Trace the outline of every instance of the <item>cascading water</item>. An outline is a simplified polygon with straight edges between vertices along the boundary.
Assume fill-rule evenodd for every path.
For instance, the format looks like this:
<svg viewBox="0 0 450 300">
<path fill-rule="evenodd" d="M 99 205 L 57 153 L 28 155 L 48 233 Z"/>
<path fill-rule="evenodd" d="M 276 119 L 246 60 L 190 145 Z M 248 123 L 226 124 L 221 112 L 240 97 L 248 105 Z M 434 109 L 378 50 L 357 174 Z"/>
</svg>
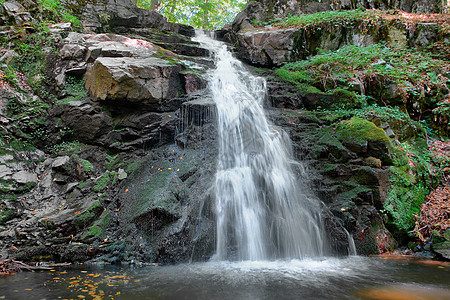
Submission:
<svg viewBox="0 0 450 300">
<path fill-rule="evenodd" d="M 273 127 L 266 118 L 263 107 L 263 103 L 266 93 L 266 84 L 265 79 L 251 75 L 238 60 L 234 58 L 223 43 L 214 40 L 201 33 L 195 39 L 213 53 L 216 61 L 216 68 L 209 73 L 209 87 L 217 108 L 217 115 L 219 142 L 218 167 L 215 182 L 217 225 L 217 250 L 215 258 L 219 260 L 256 260 L 315 257 L 324 255 L 324 244 L 318 207 L 298 187 L 298 183 L 292 169 L 293 164 L 290 141 L 286 133 Z"/>
</svg>

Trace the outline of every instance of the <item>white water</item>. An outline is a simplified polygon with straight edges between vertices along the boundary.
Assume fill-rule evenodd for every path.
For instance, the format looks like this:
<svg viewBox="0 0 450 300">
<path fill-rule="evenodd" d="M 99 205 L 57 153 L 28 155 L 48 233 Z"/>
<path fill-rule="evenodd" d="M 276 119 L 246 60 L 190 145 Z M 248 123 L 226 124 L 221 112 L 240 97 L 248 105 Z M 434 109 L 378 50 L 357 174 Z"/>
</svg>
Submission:
<svg viewBox="0 0 450 300">
<path fill-rule="evenodd" d="M 265 116 L 263 105 L 266 93 L 266 81 L 262 78 L 253 76 L 227 49 L 225 45 L 202 34 L 198 34 L 195 40 L 213 53 L 216 61 L 216 69 L 209 73 L 209 87 L 217 108 L 219 151 L 218 167 L 215 184 L 217 223 L 217 250 L 215 258 L 219 260 L 265 260 L 270 259 L 315 257 L 324 255 L 324 244 L 319 212 L 316 203 L 298 188 L 298 182 L 292 170 L 293 164 L 290 141 L 287 134 L 271 125 Z"/>
</svg>

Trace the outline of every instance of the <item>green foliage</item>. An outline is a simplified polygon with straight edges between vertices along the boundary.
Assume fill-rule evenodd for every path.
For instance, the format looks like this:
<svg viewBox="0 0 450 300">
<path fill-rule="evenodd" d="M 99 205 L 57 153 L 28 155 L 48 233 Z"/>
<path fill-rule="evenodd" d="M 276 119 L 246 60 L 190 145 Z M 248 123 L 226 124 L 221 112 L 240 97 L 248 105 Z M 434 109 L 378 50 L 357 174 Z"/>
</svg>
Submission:
<svg viewBox="0 0 450 300">
<path fill-rule="evenodd" d="M 88 97 L 86 89 L 84 87 L 84 81 L 82 77 L 78 78 L 73 76 L 68 76 L 66 80 L 65 90 L 68 95 L 68 96 L 60 101 L 57 102 L 58 105 L 67 104 L 68 102 L 75 101 L 82 101 L 84 100 Z"/>
<path fill-rule="evenodd" d="M 371 10 L 349 10 L 347 11 L 326 11 L 313 14 L 303 14 L 290 16 L 284 19 L 280 19 L 270 20 L 266 22 L 254 21 L 254 25 L 264 26 L 271 25 L 285 27 L 290 27 L 294 26 L 298 27 L 317 26 L 322 24 L 341 25 L 349 25 L 356 21 L 364 19 L 372 20 L 376 20 L 376 18 L 384 13 L 379 11 Z"/>
<path fill-rule="evenodd" d="M 84 171 L 88 173 L 90 173 L 94 171 L 94 167 L 92 163 L 90 161 L 82 159 L 79 159 L 80 162 L 83 166 Z"/>
<path fill-rule="evenodd" d="M 96 183 L 93 188 L 94 191 L 97 192 L 103 191 L 108 185 L 111 181 L 111 176 L 109 175 L 114 175 L 113 172 L 106 171 L 103 175 Z"/>
<path fill-rule="evenodd" d="M 358 99 L 357 95 L 353 92 L 343 89 L 340 88 L 333 90 L 332 94 L 334 95 L 337 102 L 336 106 L 344 108 L 353 108 L 357 106 L 358 104 Z"/>
<path fill-rule="evenodd" d="M 322 93 L 322 91 L 311 85 L 313 83 L 313 79 L 311 78 L 310 74 L 304 71 L 291 71 L 284 69 L 277 69 L 276 74 L 278 78 L 284 81 L 290 82 L 295 84 L 300 94 L 315 93 Z"/>
<path fill-rule="evenodd" d="M 388 211 L 393 218 L 393 222 L 400 230 L 408 231 L 412 229 L 420 211 L 420 207 L 424 202 L 426 197 L 429 193 L 438 183 L 440 175 L 435 173 L 430 152 L 421 143 L 410 144 L 406 142 L 401 144 L 401 147 L 397 148 L 394 157 L 394 166 L 391 167 L 391 178 L 390 176 L 391 187 L 388 192 L 387 198 L 384 204 L 384 208 Z"/>
<path fill-rule="evenodd" d="M 60 155 L 71 153 L 75 153 L 79 152 L 84 148 L 82 144 L 78 141 L 74 141 L 70 142 L 63 142 L 59 144 L 55 145 L 49 149 L 49 151 L 55 154 Z"/>
<path fill-rule="evenodd" d="M 193 27 L 211 30 L 220 28 L 224 25 L 231 22 L 234 18 L 243 8 L 248 0 L 188 0 L 184 1 L 168 0 L 135 0 L 136 4 L 141 7 L 146 9 L 155 10 L 167 17 L 170 22 L 181 23 L 193 26 Z"/>
<path fill-rule="evenodd" d="M 68 8 L 64 7 L 60 1 L 56 0 L 38 0 L 41 4 L 41 9 L 49 11 L 51 13 L 50 15 L 54 21 L 60 21 L 69 22 L 73 24 L 74 26 L 79 28 L 81 27 L 81 23 L 79 19 L 74 16 L 69 12 Z"/>
<path fill-rule="evenodd" d="M 355 45 L 345 46 L 338 50 L 326 52 L 309 58 L 305 60 L 287 64 L 281 69 L 293 72 L 306 72 L 311 75 L 317 85 L 323 86 L 324 89 L 328 89 L 330 84 L 329 79 L 332 79 L 331 88 L 350 86 L 352 82 L 358 82 L 362 83 L 364 89 L 366 82 L 375 77 L 383 78 L 383 82 L 397 84 L 406 99 L 409 93 L 414 94 L 420 93 L 425 87 L 446 88 L 447 79 L 444 75 L 450 68 L 449 63 L 441 60 L 433 59 L 429 54 L 422 52 L 417 52 L 413 50 L 388 47 L 383 44 L 375 44 L 367 47 L 360 47 Z"/>
</svg>

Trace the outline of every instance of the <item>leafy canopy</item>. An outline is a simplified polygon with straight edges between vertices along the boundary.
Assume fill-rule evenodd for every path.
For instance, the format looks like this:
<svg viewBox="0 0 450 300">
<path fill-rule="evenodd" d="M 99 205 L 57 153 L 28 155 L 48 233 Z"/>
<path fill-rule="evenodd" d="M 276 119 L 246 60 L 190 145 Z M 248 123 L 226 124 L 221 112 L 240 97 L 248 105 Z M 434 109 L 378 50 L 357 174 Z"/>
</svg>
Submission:
<svg viewBox="0 0 450 300">
<path fill-rule="evenodd" d="M 237 13 L 241 11 L 247 2 L 249 0 L 186 0 L 182 1 L 172 0 L 133 0 L 136 4 L 138 6 L 142 8 L 156 11 L 167 17 L 170 22 L 180 23 L 190 25 L 196 28 L 211 30 L 220 28 L 226 24 L 232 22 Z"/>
</svg>

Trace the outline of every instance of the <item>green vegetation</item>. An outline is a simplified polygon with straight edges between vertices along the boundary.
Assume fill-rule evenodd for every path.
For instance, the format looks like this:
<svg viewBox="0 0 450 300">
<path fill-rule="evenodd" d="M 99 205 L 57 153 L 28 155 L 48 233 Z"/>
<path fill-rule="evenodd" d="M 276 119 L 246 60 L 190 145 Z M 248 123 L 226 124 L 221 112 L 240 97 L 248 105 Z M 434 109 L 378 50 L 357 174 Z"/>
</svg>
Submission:
<svg viewBox="0 0 450 300">
<path fill-rule="evenodd" d="M 384 205 L 385 209 L 390 213 L 393 218 L 394 224 L 399 228 L 406 231 L 411 229 L 414 225 L 421 207 L 430 191 L 436 187 L 442 174 L 440 170 L 438 170 L 433 166 L 431 153 L 427 150 L 426 143 L 423 145 L 417 143 L 402 143 L 401 147 L 397 148 L 397 154 L 392 167 L 390 180 L 392 184 L 391 188 L 388 193 L 387 199 Z"/>
<path fill-rule="evenodd" d="M 313 14 L 307 14 L 295 15 L 282 19 L 278 19 L 270 20 L 266 22 L 254 21 L 254 24 L 258 26 L 265 26 L 270 25 L 284 27 L 303 27 L 323 25 L 331 26 L 340 25 L 349 25 L 357 21 L 364 20 L 377 20 L 378 17 L 386 14 L 386 12 L 371 10 L 350 10 L 348 11 L 326 11 Z"/>
<path fill-rule="evenodd" d="M 106 227 L 107 227 L 110 221 L 110 211 L 106 211 L 102 213 L 102 214 L 92 225 L 89 229 L 89 231 L 83 235 L 82 239 L 91 238 L 95 238 L 101 235 Z"/>
<path fill-rule="evenodd" d="M 413 115 L 420 115 L 427 123 L 427 127 L 433 127 L 438 130 L 448 131 L 448 124 L 450 108 L 449 99 L 444 97 L 449 91 L 447 85 L 449 80 L 450 62 L 433 58 L 431 54 L 414 50 L 389 47 L 383 44 L 375 44 L 367 47 L 347 46 L 335 51 L 329 51 L 309 58 L 305 60 L 289 63 L 275 71 L 279 79 L 293 83 L 298 87 L 300 94 L 315 93 L 321 93 L 333 94 L 338 101 L 337 105 L 332 104 L 321 108 L 336 109 L 341 108 L 346 109 L 360 106 L 364 107 L 368 104 L 389 105 L 395 109 L 406 111 Z"/>
<path fill-rule="evenodd" d="M 63 6 L 61 2 L 57 0 L 38 0 L 42 4 L 39 8 L 43 11 L 41 13 L 45 15 L 50 18 L 49 21 L 61 21 L 68 22 L 72 23 L 75 27 L 81 28 L 81 24 L 80 20 L 71 14 L 68 8 Z"/>
<path fill-rule="evenodd" d="M 383 78 L 383 83 L 393 83 L 398 85 L 404 98 L 408 98 L 408 94 L 421 95 L 421 91 L 428 87 L 445 88 L 448 79 L 444 75 L 450 68 L 450 63 L 432 58 L 429 54 L 408 49 L 392 48 L 382 44 L 375 44 L 367 47 L 361 47 L 353 45 L 343 47 L 339 50 L 326 52 L 312 57 L 302 61 L 286 64 L 282 69 L 293 73 L 308 74 L 308 82 L 312 84 L 310 77 L 314 78 L 314 84 L 326 90 L 342 86 L 349 88 L 353 87 L 354 81 L 362 84 L 362 93 L 367 87 L 369 79 L 379 77 Z M 305 82 L 305 76 L 291 75 L 295 78 L 299 76 L 298 82 Z"/>
<path fill-rule="evenodd" d="M 100 179 L 98 179 L 93 188 L 93 189 L 95 192 L 99 192 L 104 190 L 109 187 L 107 186 L 109 185 L 113 186 L 116 183 L 117 179 L 117 172 L 110 171 L 106 171 L 102 176 Z"/>
<path fill-rule="evenodd" d="M 58 105 L 65 104 L 69 102 L 76 101 L 82 101 L 86 99 L 88 97 L 86 89 L 84 87 L 84 82 L 83 78 L 80 78 L 72 76 L 68 76 L 66 80 L 65 89 L 67 96 L 60 101 L 57 102 Z"/>
<path fill-rule="evenodd" d="M 80 228 L 84 228 L 85 227 L 92 222 L 95 217 L 103 210 L 103 207 L 100 201 L 95 201 L 93 205 L 90 207 L 84 212 L 79 215 L 74 222 L 75 225 Z"/>
<path fill-rule="evenodd" d="M 138 6 L 147 9 L 156 11 L 167 17 L 170 22 L 180 23 L 190 25 L 196 28 L 208 29 L 209 30 L 218 29 L 228 23 L 231 23 L 236 15 L 241 11 L 248 0 L 188 0 L 184 1 L 168 0 L 133 0 Z"/>
</svg>

